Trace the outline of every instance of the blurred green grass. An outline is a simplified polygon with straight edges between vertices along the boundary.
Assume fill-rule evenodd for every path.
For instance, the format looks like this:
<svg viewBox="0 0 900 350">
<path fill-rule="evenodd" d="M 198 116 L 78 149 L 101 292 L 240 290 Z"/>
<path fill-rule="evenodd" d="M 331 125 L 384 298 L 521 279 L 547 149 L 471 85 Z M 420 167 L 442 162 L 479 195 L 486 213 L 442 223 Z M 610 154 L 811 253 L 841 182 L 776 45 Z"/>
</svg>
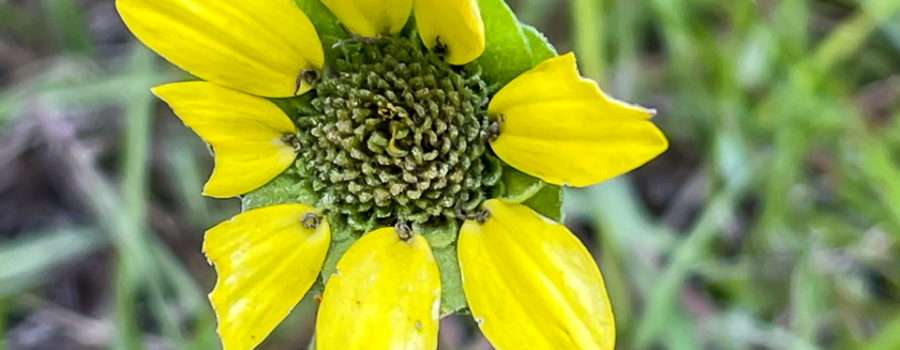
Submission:
<svg viewBox="0 0 900 350">
<path fill-rule="evenodd" d="M 765 1 L 659 0 L 637 1 L 571 0 L 510 1 L 523 21 L 544 30 L 561 51 L 576 51 L 584 74 L 596 78 L 610 95 L 659 109 L 656 121 L 672 140 L 672 149 L 659 159 L 632 174 L 592 188 L 568 192 L 568 222 L 598 256 L 617 313 L 619 349 L 900 349 L 900 4 L 897 0 Z M 101 0 L 0 1 L 0 335 L 8 349 L 42 349 L 24 340 L 43 327 L 50 327 L 49 345 L 57 338 L 68 341 L 65 349 L 217 349 L 214 319 L 205 297 L 214 279 L 199 250 L 202 231 L 238 210 L 234 201 L 214 201 L 198 196 L 211 162 L 205 147 L 148 93 L 152 85 L 182 78 L 177 71 L 134 42 L 117 20 L 111 1 Z M 273 349 L 302 348 L 309 340 L 314 305 L 308 300 L 264 347 Z M 445 349 L 485 349 L 463 317 L 444 321 Z"/>
</svg>

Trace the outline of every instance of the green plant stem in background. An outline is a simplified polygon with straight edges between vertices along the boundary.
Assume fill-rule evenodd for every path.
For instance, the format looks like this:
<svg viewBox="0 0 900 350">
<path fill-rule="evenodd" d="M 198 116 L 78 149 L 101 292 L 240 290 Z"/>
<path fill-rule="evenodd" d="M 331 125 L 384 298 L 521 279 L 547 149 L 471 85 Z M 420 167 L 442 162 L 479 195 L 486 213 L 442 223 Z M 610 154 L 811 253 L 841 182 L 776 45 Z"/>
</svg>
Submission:
<svg viewBox="0 0 900 350">
<path fill-rule="evenodd" d="M 552 11 L 553 7 L 559 5 L 560 0 L 525 0 L 520 2 L 520 5 L 517 12 L 518 17 L 522 23 L 528 24 L 533 26 L 542 27 L 543 23 L 547 17 L 548 12 Z"/>
<path fill-rule="evenodd" d="M 195 227 L 202 227 L 213 220 L 210 211 L 207 200 L 201 196 L 197 196 L 196 193 L 202 193 L 203 183 L 199 180 L 203 177 L 201 167 L 196 160 L 196 154 L 190 150 L 198 148 L 190 141 L 201 142 L 178 133 L 169 143 L 163 145 L 163 152 L 172 156 L 168 161 L 170 167 L 166 168 L 169 182 L 177 186 L 175 191 L 179 196 L 179 202 Z"/>
<path fill-rule="evenodd" d="M 579 55 L 581 63 L 580 67 L 584 75 L 602 81 L 605 77 L 606 60 L 605 55 L 606 38 L 604 28 L 602 27 L 603 21 L 602 11 L 604 7 L 604 0 L 572 0 L 571 10 L 574 28 L 573 33 L 575 50 Z"/>
<path fill-rule="evenodd" d="M 45 21 L 55 29 L 55 33 L 63 48 L 69 53 L 76 54 L 89 55 L 93 53 L 94 45 L 86 18 L 74 0 L 42 0 L 43 8 L 47 9 L 49 20 Z"/>
<path fill-rule="evenodd" d="M 134 80 L 132 89 L 128 90 L 126 98 L 130 102 L 125 115 L 126 128 L 124 164 L 122 188 L 125 213 L 131 221 L 138 223 L 146 223 L 147 213 L 147 202 L 150 144 L 150 138 L 153 126 L 151 111 L 153 104 L 153 96 L 147 93 L 146 88 L 153 85 L 155 81 L 148 79 L 154 71 L 154 56 L 148 51 L 142 48 L 135 48 L 132 58 L 132 66 L 136 74 L 144 79 Z"/>
<path fill-rule="evenodd" d="M 130 101 L 126 114 L 126 146 L 122 188 L 126 229 L 124 233 L 127 242 L 119 256 L 123 265 L 133 269 L 124 269 L 122 273 L 135 275 L 131 276 L 119 276 L 125 279 L 122 283 L 134 286 L 146 285 L 150 299 L 150 311 L 160 323 L 163 334 L 177 347 L 181 347 L 184 341 L 179 321 L 173 310 L 169 308 L 165 296 L 163 275 L 148 248 L 152 246 L 147 235 L 147 203 L 148 181 L 152 127 L 152 108 L 155 101 L 152 95 L 148 93 L 149 89 L 157 83 L 155 72 L 157 68 L 154 55 L 144 48 L 135 48 L 132 57 L 132 71 L 144 79 L 135 79 L 126 99 Z M 123 299 L 118 302 L 134 304 L 136 295 L 131 290 L 123 290 Z"/>
<path fill-rule="evenodd" d="M 7 341 L 8 338 L 7 333 L 7 320 L 6 316 L 8 312 L 8 301 L 6 297 L 0 297 L 0 350 L 7 350 L 8 346 Z"/>
<path fill-rule="evenodd" d="M 96 229 L 79 227 L 54 230 L 43 232 L 33 231 L 16 240 L 9 241 L 6 245 L 0 246 L 0 266 L 4 267 L 0 272 L 0 298 L 10 297 L 25 292 L 50 280 L 50 273 L 61 268 L 73 260 L 81 258 L 107 245 L 101 233 Z M 45 254 L 52 251 L 54 254 Z"/>
<path fill-rule="evenodd" d="M 137 297 L 137 289 L 139 282 L 137 278 L 139 272 L 137 268 L 132 266 L 129 261 L 125 260 L 117 264 L 114 276 L 114 290 L 115 295 L 114 299 L 116 332 L 115 345 L 117 349 L 132 349 L 139 350 L 144 348 L 141 334 L 143 334 L 137 321 L 139 316 L 137 310 L 135 309 Z"/>
<path fill-rule="evenodd" d="M 146 220 L 146 200 L 149 145 L 151 99 L 145 92 L 154 83 L 149 80 L 153 71 L 153 56 L 145 49 L 134 49 L 132 56 L 131 70 L 137 77 L 125 92 L 127 100 L 131 101 L 125 113 L 126 120 L 125 151 L 123 170 L 122 194 L 123 210 L 120 214 L 117 244 L 119 263 L 115 281 L 116 289 L 115 295 L 120 345 L 139 349 L 143 348 L 142 337 L 132 305 L 136 305 L 139 287 L 145 285 L 145 276 L 149 279 L 154 278 L 154 271 L 150 270 L 151 261 L 145 252 L 146 241 L 143 236 L 144 224 Z M 158 294 L 157 286 L 151 283 L 151 294 Z M 164 332 L 171 333 L 171 327 L 163 326 Z M 152 310 L 157 314 L 165 310 Z M 160 307 L 159 303 L 154 303 L 154 307 Z"/>
</svg>

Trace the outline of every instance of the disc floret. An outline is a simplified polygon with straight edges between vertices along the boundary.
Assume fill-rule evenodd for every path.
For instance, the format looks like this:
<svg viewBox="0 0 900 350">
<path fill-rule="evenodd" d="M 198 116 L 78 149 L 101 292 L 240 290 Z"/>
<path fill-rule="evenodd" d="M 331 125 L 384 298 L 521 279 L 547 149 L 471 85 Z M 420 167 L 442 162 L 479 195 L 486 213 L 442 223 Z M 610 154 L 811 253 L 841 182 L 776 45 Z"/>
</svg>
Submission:
<svg viewBox="0 0 900 350">
<path fill-rule="evenodd" d="M 419 223 L 456 218 L 459 210 L 473 209 L 483 202 L 497 177 L 490 174 L 486 152 L 491 123 L 485 112 L 488 99 L 486 85 L 473 65 L 463 68 L 450 66 L 436 53 L 430 52 L 415 41 L 403 38 L 385 38 L 380 40 L 341 43 L 337 61 L 318 84 L 313 106 L 320 114 L 299 118 L 298 123 L 303 131 L 298 137 L 300 153 L 297 162 L 299 170 L 312 180 L 313 189 L 322 194 L 320 207 L 351 216 L 360 223 L 369 220 Z"/>
</svg>

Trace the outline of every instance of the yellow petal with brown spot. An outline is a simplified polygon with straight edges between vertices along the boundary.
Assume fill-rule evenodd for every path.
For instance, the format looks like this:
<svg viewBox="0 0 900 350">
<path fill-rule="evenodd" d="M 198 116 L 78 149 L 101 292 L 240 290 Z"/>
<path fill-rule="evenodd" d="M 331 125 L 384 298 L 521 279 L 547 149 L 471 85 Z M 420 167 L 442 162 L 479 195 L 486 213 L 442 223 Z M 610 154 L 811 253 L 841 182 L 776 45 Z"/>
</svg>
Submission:
<svg viewBox="0 0 900 350">
<path fill-rule="evenodd" d="M 205 237 L 203 249 L 210 262 L 215 265 L 218 275 L 216 286 L 209 296 L 218 320 L 218 331 L 225 350 L 249 350 L 261 343 L 301 300 L 318 276 L 328 250 L 331 236 L 329 224 L 313 208 L 300 204 L 285 204 L 247 211 L 208 230 Z"/>
<path fill-rule="evenodd" d="M 303 77 L 304 70 L 321 71 L 324 64 L 323 49 L 315 29 L 305 14 L 290 0 L 247 1 L 241 0 L 116 0 L 118 11 L 130 31 L 146 45 L 177 66 L 205 80 L 255 95 L 267 97 L 289 97 L 302 94 L 311 89 L 313 85 Z"/>
<path fill-rule="evenodd" d="M 296 158 L 296 151 L 286 138 L 296 134 L 296 127 L 283 111 L 269 100 L 246 94 L 206 82 L 197 81 L 167 84 L 154 88 L 152 92 L 168 103 L 181 120 L 213 148 L 215 155 L 215 168 L 204 188 L 204 195 L 219 198 L 234 197 L 254 190 L 266 184 L 290 166 Z"/>
<path fill-rule="evenodd" d="M 526 206 L 493 199 L 485 202 L 484 207 L 491 214 L 485 222 L 465 221 L 460 233 L 458 251 L 464 291 L 472 313 L 481 330 L 494 347 L 501 350 L 518 349 L 553 350 L 558 349 L 613 350 L 615 342 L 615 324 L 610 304 L 601 274 L 588 251 L 565 226 L 541 216 Z"/>
<path fill-rule="evenodd" d="M 416 0 L 414 10 L 419 34 L 426 46 L 433 50 L 446 52 L 445 60 L 449 63 L 455 65 L 463 65 L 476 59 L 484 52 L 486 43 L 484 26 L 477 1 L 473 0 Z"/>
<path fill-rule="evenodd" d="M 410 350 L 436 350 L 441 292 L 440 274 L 429 244 L 423 236 L 414 233 L 408 240 L 401 239 L 395 228 L 382 228 L 366 234 L 347 251 L 337 265 L 337 272 L 328 279 L 317 321 L 317 344 L 319 350 L 352 350 L 375 349 Z"/>
</svg>

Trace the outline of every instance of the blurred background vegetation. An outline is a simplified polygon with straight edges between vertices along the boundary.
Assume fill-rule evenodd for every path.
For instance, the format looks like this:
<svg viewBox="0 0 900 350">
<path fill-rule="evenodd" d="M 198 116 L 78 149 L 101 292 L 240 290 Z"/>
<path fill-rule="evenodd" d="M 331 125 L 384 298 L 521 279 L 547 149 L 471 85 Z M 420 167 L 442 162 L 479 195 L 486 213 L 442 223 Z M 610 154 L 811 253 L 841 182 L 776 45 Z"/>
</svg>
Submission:
<svg viewBox="0 0 900 350">
<path fill-rule="evenodd" d="M 577 51 L 582 69 L 612 95 L 659 109 L 656 121 L 671 138 L 671 151 L 636 172 L 593 188 L 568 192 L 567 223 L 597 255 L 612 297 L 619 327 L 619 349 L 900 349 L 900 0 L 619 0 L 509 0 L 521 19 L 544 31 L 561 52 Z M 213 160 L 204 145 L 149 93 L 149 87 L 185 76 L 134 41 L 117 16 L 113 0 L 0 0 L 0 336 L 2 349 L 218 349 L 214 319 L 205 297 L 215 278 L 199 250 L 203 230 L 238 212 L 238 202 L 206 199 L 199 194 Z M 314 321 L 314 301 L 305 301 L 262 349 L 302 349 L 308 343 Z M 449 317 L 442 322 L 442 350 L 490 349 L 466 317 Z"/>
</svg>

